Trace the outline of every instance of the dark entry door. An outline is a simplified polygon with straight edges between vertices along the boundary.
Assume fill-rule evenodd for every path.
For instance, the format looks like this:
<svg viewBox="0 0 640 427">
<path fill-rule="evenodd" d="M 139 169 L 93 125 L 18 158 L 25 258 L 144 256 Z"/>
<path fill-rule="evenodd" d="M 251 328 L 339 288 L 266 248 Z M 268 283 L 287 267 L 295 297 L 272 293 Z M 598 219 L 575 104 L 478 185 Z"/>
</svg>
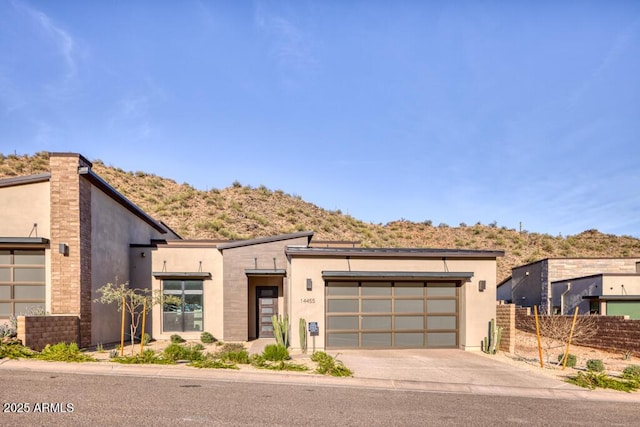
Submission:
<svg viewBox="0 0 640 427">
<path fill-rule="evenodd" d="M 257 304 L 257 332 L 258 338 L 274 338 L 272 319 L 272 316 L 278 314 L 277 310 L 278 302 L 278 286 L 256 286 Z"/>
</svg>

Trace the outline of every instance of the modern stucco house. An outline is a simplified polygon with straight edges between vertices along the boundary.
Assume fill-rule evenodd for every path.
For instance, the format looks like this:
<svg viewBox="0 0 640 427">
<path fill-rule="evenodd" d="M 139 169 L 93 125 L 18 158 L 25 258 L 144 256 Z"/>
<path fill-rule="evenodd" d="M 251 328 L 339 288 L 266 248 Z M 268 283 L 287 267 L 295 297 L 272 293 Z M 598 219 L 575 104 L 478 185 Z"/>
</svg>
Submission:
<svg viewBox="0 0 640 427">
<path fill-rule="evenodd" d="M 151 289 L 180 298 L 181 304 L 154 306 L 147 330 L 156 338 L 167 338 L 176 332 L 187 338 L 198 338 L 204 330 L 225 341 L 243 341 L 273 335 L 271 315 L 288 315 L 292 325 L 290 336 L 293 349 L 300 346 L 297 326 L 300 318 L 318 325 L 315 348 L 447 348 L 478 349 L 496 309 L 496 260 L 502 251 L 411 248 L 361 248 L 351 242 L 314 242 L 312 231 L 238 241 L 184 240 L 164 224 L 153 219 L 92 172 L 90 162 L 76 153 L 51 153 L 49 174 L 0 180 L 0 308 L 0 321 L 37 305 L 53 315 L 72 315 L 80 317 L 79 340 L 82 346 L 118 341 L 119 316 L 114 307 L 95 303 L 96 289 L 108 282 L 130 282 L 133 286 Z"/>
<path fill-rule="evenodd" d="M 585 313 L 615 316 L 627 316 L 631 319 L 640 319 L 640 273 L 600 273 L 591 275 L 552 282 L 552 298 L 554 312 L 560 314 L 572 314 L 577 306 L 580 313 Z"/>
<path fill-rule="evenodd" d="M 511 277 L 501 282 L 497 294 L 497 299 L 510 301 L 519 306 L 526 307 L 538 306 L 543 313 L 572 313 L 576 306 L 580 306 L 580 313 L 623 314 L 617 309 L 623 306 L 632 307 L 636 300 L 640 301 L 640 289 L 638 282 L 640 275 L 640 258 L 630 257 L 626 258 L 547 258 L 513 268 Z M 606 301 L 626 301 L 626 303 L 610 303 L 611 310 L 606 309 Z M 596 304 L 587 300 L 600 301 Z"/>
</svg>

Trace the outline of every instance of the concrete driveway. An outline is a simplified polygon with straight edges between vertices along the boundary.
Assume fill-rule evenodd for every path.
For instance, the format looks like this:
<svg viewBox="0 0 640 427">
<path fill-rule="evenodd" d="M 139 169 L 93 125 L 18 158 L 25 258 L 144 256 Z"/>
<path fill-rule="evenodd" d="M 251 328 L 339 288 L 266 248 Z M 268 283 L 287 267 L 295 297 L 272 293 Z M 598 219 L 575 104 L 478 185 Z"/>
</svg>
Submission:
<svg viewBox="0 0 640 427">
<path fill-rule="evenodd" d="M 353 370 L 356 378 L 459 385 L 517 388 L 572 389 L 577 387 L 525 367 L 518 367 L 481 353 L 450 349 L 435 350 L 413 349 L 403 349 L 401 350 L 345 350 L 328 352 L 333 355 L 338 354 L 338 359 L 342 360 L 346 366 Z"/>
</svg>

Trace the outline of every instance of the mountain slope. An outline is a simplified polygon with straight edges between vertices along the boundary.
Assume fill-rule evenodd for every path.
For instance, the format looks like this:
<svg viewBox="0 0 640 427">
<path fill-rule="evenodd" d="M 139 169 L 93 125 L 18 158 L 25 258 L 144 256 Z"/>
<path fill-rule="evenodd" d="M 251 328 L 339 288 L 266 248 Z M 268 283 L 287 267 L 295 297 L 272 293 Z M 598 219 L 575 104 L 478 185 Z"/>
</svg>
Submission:
<svg viewBox="0 0 640 427">
<path fill-rule="evenodd" d="M 142 172 L 127 172 L 95 160 L 93 170 L 133 202 L 154 217 L 165 222 L 186 239 L 211 239 L 215 238 L 238 239 L 259 237 L 305 230 L 314 230 L 314 240 L 355 240 L 368 247 L 418 247 L 505 250 L 505 257 L 498 259 L 498 281 L 508 276 L 512 267 L 548 257 L 609 257 L 640 256 L 640 240 L 632 237 L 609 235 L 591 229 L 573 236 L 557 237 L 544 234 L 521 232 L 494 224 L 452 227 L 442 224 L 436 227 L 429 222 L 417 223 L 406 221 L 395 221 L 383 225 L 367 223 L 337 211 L 326 210 L 279 190 L 274 191 L 263 187 L 253 188 L 236 182 L 226 188 L 200 191 L 187 184 L 178 184 L 173 180 Z M 0 155 L 0 178 L 48 172 L 48 153 L 41 152 L 34 155 Z"/>
</svg>

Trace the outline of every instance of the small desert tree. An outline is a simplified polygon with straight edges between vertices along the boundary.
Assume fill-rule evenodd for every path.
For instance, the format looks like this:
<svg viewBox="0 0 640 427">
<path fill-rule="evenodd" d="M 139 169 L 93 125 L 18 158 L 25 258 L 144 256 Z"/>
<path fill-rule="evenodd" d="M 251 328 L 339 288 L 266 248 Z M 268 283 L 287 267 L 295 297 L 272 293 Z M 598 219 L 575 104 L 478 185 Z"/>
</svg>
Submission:
<svg viewBox="0 0 640 427">
<path fill-rule="evenodd" d="M 132 356 L 134 351 L 134 339 L 144 313 L 148 313 L 155 304 L 181 304 L 180 299 L 174 296 L 163 296 L 160 291 L 152 291 L 148 289 L 138 289 L 129 287 L 129 282 L 118 284 L 108 283 L 97 290 L 101 297 L 93 301 L 105 304 L 117 303 L 119 312 L 123 311 L 123 301 L 125 312 L 129 315 L 131 320 L 130 327 L 132 350 Z"/>
<path fill-rule="evenodd" d="M 547 365 L 550 365 L 553 350 L 564 352 L 567 345 L 571 332 L 573 316 L 553 315 L 541 315 L 539 319 L 540 334 Z M 589 339 L 596 335 L 598 328 L 596 319 L 594 315 L 580 315 L 576 317 L 576 322 L 572 336 L 572 342 L 578 342 Z M 526 323 L 529 329 L 535 331 L 535 320 L 534 316 L 528 316 Z"/>
</svg>

